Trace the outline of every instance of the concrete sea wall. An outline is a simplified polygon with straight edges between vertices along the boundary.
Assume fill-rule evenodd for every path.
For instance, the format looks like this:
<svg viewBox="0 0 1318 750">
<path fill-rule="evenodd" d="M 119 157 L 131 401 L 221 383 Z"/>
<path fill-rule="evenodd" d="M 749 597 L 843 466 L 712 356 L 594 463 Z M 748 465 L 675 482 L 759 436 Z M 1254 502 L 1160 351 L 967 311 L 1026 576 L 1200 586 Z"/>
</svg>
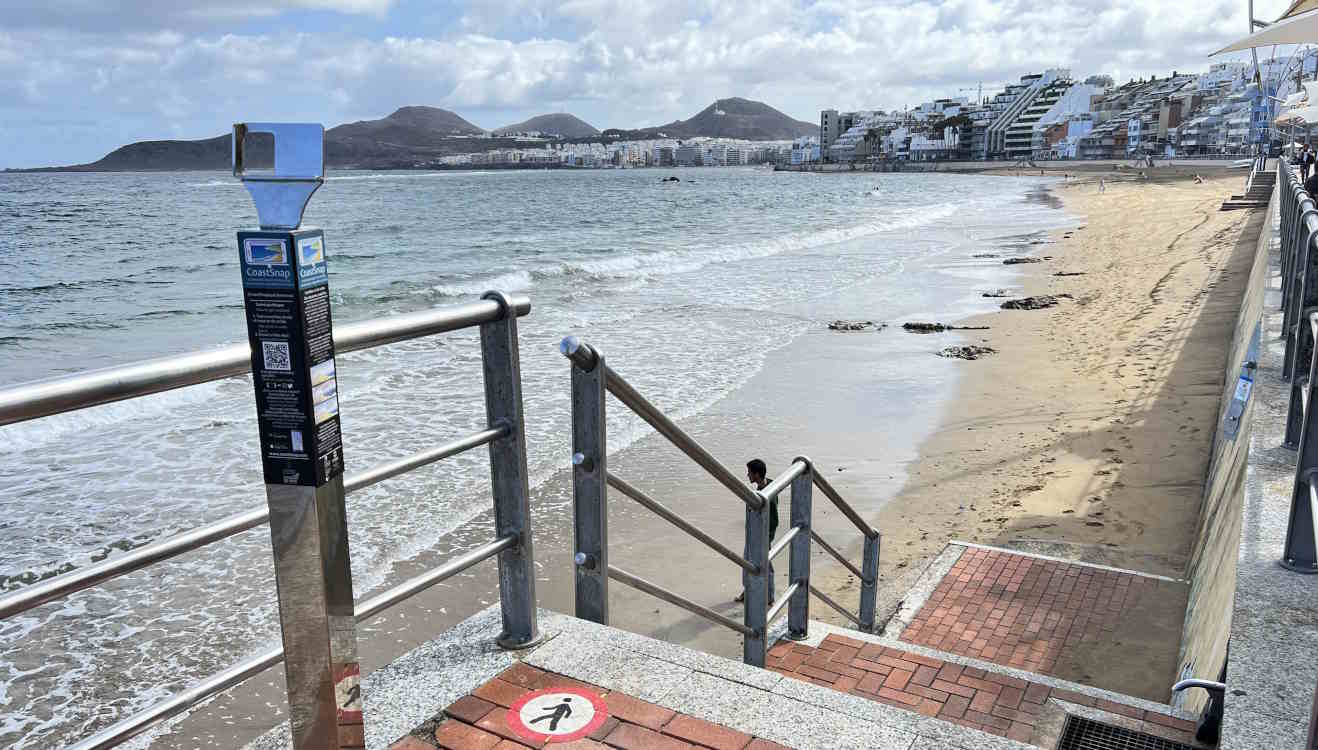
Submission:
<svg viewBox="0 0 1318 750">
<path fill-rule="evenodd" d="M 1252 374 L 1245 364 L 1257 360 L 1261 320 L 1269 271 L 1269 245 L 1272 223 L 1261 219 L 1271 216 L 1276 206 L 1275 194 L 1271 206 L 1249 228 L 1257 231 L 1254 259 L 1225 365 L 1222 400 L 1196 538 L 1186 575 L 1191 585 L 1181 644 L 1180 678 L 1193 677 L 1217 680 L 1226 661 L 1236 583 L 1236 565 L 1240 542 L 1244 491 L 1249 455 L 1251 420 L 1255 398 L 1246 399 L 1243 413 L 1231 412 L 1241 374 Z M 1174 697 L 1173 705 L 1198 713 L 1209 698 L 1202 690 L 1191 690 Z"/>
</svg>

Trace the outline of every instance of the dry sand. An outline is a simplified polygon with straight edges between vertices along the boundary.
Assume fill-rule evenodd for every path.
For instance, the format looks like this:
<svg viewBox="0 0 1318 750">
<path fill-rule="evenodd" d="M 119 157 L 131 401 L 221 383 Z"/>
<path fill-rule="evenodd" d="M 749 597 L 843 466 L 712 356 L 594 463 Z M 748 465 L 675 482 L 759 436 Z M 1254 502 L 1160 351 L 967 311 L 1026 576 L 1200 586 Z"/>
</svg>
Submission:
<svg viewBox="0 0 1318 750">
<path fill-rule="evenodd" d="M 1243 188 L 1243 172 L 1220 171 L 1200 185 L 1193 182 L 1194 169 L 1161 170 L 1145 181 L 1130 174 L 1106 174 L 1106 192 L 1099 193 L 1096 174 L 1083 175 L 1054 189 L 1069 214 L 1085 217 L 1082 228 L 1055 233 L 1054 244 L 1040 246 L 1041 263 L 1023 266 L 1021 284 L 1011 295 L 1072 295 L 1045 310 L 1001 310 L 969 322 L 992 328 L 965 341 L 994 347 L 998 354 L 966 363 L 960 394 L 911 467 L 909 481 L 879 514 L 875 524 L 884 532 L 881 597 L 890 608 L 929 561 L 952 539 L 1029 549 L 1173 577 L 1182 577 L 1191 551 L 1223 384 L 1226 351 L 1249 268 L 1252 235 L 1245 231 L 1256 211 L 1219 212 L 1224 197 Z M 846 597 L 856 584 L 832 567 L 817 574 L 817 585 Z"/>
</svg>

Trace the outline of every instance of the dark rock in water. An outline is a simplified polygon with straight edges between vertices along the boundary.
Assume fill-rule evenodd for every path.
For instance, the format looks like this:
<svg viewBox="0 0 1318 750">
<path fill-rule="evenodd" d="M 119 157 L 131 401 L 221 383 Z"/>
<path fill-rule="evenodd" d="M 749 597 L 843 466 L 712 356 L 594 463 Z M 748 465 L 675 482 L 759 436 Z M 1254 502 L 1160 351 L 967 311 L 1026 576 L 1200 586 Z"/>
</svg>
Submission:
<svg viewBox="0 0 1318 750">
<path fill-rule="evenodd" d="M 947 327 L 939 323 L 913 322 L 908 322 L 903 325 L 904 330 L 917 333 L 938 333 L 946 331 Z"/>
<path fill-rule="evenodd" d="M 880 330 L 887 325 L 881 323 L 877 324 L 872 321 L 856 321 L 836 320 L 828 323 L 828 329 L 836 331 L 851 331 Z"/>
<path fill-rule="evenodd" d="M 1015 257 L 1003 260 L 1003 265 L 1030 264 L 1043 262 L 1043 258 L 1035 257 Z"/>
<path fill-rule="evenodd" d="M 1055 306 L 1059 303 L 1061 298 L 1065 297 L 1069 298 L 1069 295 L 1042 295 L 1015 300 L 1010 300 L 1001 304 L 1001 309 L 1016 310 L 1034 310 L 1047 308 Z"/>
<path fill-rule="evenodd" d="M 990 347 L 978 345 L 970 345 L 966 346 L 955 346 L 946 348 L 939 352 L 938 356 L 946 358 L 953 358 L 965 360 L 976 360 L 991 354 L 996 353 L 996 350 Z"/>
<path fill-rule="evenodd" d="M 1009 290 L 1000 289 L 982 293 L 982 296 L 986 298 L 1004 298 L 1010 296 L 1011 292 Z"/>
<path fill-rule="evenodd" d="M 1052 275 L 1059 277 L 1064 277 L 1083 276 L 1088 274 L 1085 272 L 1057 272 Z"/>
<path fill-rule="evenodd" d="M 668 176 L 670 177 L 661 178 L 660 182 L 681 182 L 680 178 L 676 176 Z"/>
<path fill-rule="evenodd" d="M 989 326 L 956 326 L 939 323 L 919 322 L 910 322 L 903 324 L 903 328 L 910 332 L 924 334 L 956 330 L 989 330 Z"/>
</svg>

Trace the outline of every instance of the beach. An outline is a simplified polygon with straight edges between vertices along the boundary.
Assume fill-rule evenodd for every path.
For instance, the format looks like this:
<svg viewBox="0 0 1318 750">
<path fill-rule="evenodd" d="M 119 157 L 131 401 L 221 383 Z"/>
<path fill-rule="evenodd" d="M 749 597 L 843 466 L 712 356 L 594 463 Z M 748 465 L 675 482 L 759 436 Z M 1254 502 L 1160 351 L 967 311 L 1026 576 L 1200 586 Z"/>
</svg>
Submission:
<svg viewBox="0 0 1318 750">
<path fill-rule="evenodd" d="M 1254 234 L 1244 230 L 1262 218 L 1259 212 L 1219 212 L 1222 199 L 1243 188 L 1240 173 L 1224 172 L 1196 185 L 1185 171 L 1148 180 L 1107 178 L 1104 192 L 1099 192 L 1096 174 L 1053 186 L 1065 210 L 1082 221 L 1073 231 L 1058 231 L 1036 254 L 1041 263 L 1023 264 L 1010 296 L 1065 295 L 1055 307 L 1038 310 L 1001 310 L 963 322 L 991 328 L 966 339 L 996 349 L 998 354 L 966 364 L 957 395 L 933 434 L 921 446 L 909 480 L 874 519 L 884 534 L 880 597 L 889 612 L 929 561 L 952 539 L 1015 548 L 1176 578 L 1184 575 L 1196 527 L 1222 389 L 1226 351 L 1249 269 Z M 855 586 L 834 566 L 815 576 L 822 589 L 841 595 Z M 816 615 L 838 621 L 827 610 Z"/>
</svg>

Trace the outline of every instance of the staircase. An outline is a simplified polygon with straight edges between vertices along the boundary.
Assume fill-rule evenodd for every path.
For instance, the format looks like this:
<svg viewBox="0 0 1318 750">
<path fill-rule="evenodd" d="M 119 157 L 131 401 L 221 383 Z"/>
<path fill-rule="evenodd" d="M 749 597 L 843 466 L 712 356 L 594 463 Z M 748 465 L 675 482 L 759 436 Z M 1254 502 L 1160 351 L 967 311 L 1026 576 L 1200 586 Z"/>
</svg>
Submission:
<svg viewBox="0 0 1318 750">
<path fill-rule="evenodd" d="M 1241 209 L 1266 208 L 1269 203 L 1276 181 L 1276 171 L 1257 171 L 1252 174 L 1247 190 L 1244 194 L 1233 195 L 1222 204 L 1221 211 Z"/>
</svg>

